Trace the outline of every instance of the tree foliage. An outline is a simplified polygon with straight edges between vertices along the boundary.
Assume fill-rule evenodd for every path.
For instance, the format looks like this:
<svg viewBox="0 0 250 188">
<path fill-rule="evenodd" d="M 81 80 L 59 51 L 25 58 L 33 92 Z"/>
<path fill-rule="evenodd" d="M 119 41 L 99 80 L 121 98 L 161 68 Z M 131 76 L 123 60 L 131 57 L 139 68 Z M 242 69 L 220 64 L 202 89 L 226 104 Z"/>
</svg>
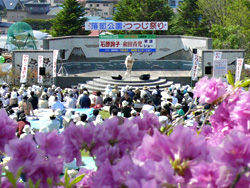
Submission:
<svg viewBox="0 0 250 188">
<path fill-rule="evenodd" d="M 71 35 L 88 34 L 88 32 L 84 32 L 82 28 L 84 25 L 85 20 L 86 22 L 86 18 L 82 17 L 85 15 L 84 10 L 84 8 L 75 0 L 65 0 L 65 2 L 63 2 L 62 7 L 63 9 L 59 12 L 54 20 L 53 25 L 53 36 L 64 36 Z"/>
<path fill-rule="evenodd" d="M 170 21 L 174 14 L 173 11 L 168 4 L 168 0 L 136 0 L 138 1 L 132 0 L 121 0 L 116 6 L 117 9 L 115 14 L 114 15 L 113 19 L 116 21 Z M 157 32 L 158 35 L 161 32 Z"/>
<path fill-rule="evenodd" d="M 30 25 L 33 30 L 50 30 L 52 26 L 53 20 L 51 19 L 47 20 L 39 19 L 35 19 L 27 18 L 21 21 L 24 22 Z"/>
</svg>

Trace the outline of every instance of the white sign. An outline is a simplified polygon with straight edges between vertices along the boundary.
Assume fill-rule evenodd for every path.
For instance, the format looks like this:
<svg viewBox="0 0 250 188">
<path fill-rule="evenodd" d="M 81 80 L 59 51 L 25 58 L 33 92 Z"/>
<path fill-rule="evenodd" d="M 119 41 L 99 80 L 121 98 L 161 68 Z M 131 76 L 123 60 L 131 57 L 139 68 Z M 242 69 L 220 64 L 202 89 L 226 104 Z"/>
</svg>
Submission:
<svg viewBox="0 0 250 188">
<path fill-rule="evenodd" d="M 58 50 L 53 50 L 53 77 L 56 77 L 56 68 L 57 62 Z"/>
<path fill-rule="evenodd" d="M 27 78 L 28 64 L 29 55 L 23 55 L 22 64 L 21 72 L 20 79 L 20 83 L 26 83 L 27 82 Z"/>
<path fill-rule="evenodd" d="M 213 76 L 217 78 L 220 77 L 221 77 L 227 74 L 228 69 L 227 67 L 228 63 L 227 65 L 227 59 L 222 59 L 220 60 L 214 60 L 213 69 Z"/>
<path fill-rule="evenodd" d="M 85 30 L 168 30 L 168 22 L 159 22 L 153 21 L 155 22 L 85 22 Z"/>
<path fill-rule="evenodd" d="M 99 52 L 155 52 L 156 50 L 156 35 L 100 35 L 99 38 Z"/>
<path fill-rule="evenodd" d="M 214 60 L 221 60 L 222 54 L 222 52 L 214 52 Z"/>
<path fill-rule="evenodd" d="M 40 74 L 40 67 L 43 67 L 43 56 L 39 55 L 38 58 L 38 83 L 42 83 L 43 82 L 43 78 Z"/>
<path fill-rule="evenodd" d="M 235 79 L 235 83 L 238 81 L 240 81 L 240 78 L 243 65 L 244 61 L 244 59 L 242 58 L 238 58 L 236 64 L 236 68 Z"/>
<path fill-rule="evenodd" d="M 197 54 L 193 54 L 193 66 L 192 71 L 193 69 L 192 74 L 192 80 L 197 80 L 198 78 L 198 71 L 199 57 Z"/>
</svg>

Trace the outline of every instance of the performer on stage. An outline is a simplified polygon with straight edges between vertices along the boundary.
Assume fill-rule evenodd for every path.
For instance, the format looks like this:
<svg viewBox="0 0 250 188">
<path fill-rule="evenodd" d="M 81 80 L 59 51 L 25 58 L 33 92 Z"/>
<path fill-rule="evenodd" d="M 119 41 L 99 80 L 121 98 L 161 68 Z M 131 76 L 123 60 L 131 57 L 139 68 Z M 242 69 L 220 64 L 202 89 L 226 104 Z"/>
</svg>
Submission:
<svg viewBox="0 0 250 188">
<path fill-rule="evenodd" d="M 134 61 L 134 59 L 131 52 L 130 52 L 128 56 L 127 56 L 125 60 L 125 64 L 127 69 L 125 73 L 126 77 L 128 74 L 130 76 L 132 69 Z"/>
</svg>

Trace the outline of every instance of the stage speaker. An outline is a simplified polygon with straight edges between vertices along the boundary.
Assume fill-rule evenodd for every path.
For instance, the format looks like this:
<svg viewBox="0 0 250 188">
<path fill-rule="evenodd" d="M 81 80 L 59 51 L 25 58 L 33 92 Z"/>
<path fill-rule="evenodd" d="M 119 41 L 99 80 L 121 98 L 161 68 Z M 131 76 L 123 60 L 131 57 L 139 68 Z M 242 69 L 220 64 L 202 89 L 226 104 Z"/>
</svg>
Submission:
<svg viewBox="0 0 250 188">
<path fill-rule="evenodd" d="M 212 66 L 205 66 L 205 74 L 212 74 Z"/>
<path fill-rule="evenodd" d="M 149 80 L 150 78 L 150 74 L 144 74 L 140 76 L 139 79 L 142 80 Z"/>
<path fill-rule="evenodd" d="M 39 67 L 39 74 L 40 76 L 44 76 L 46 73 L 45 74 L 46 70 L 45 72 L 45 67 Z"/>
<path fill-rule="evenodd" d="M 118 80 L 122 80 L 122 76 L 120 75 L 116 76 L 118 75 L 114 75 L 110 77 L 112 77 L 112 79 Z"/>
<path fill-rule="evenodd" d="M 65 52 L 66 50 L 65 49 L 61 49 L 60 51 L 60 55 L 61 59 L 65 59 Z"/>
<path fill-rule="evenodd" d="M 197 49 L 193 49 L 193 54 L 197 54 Z"/>
</svg>

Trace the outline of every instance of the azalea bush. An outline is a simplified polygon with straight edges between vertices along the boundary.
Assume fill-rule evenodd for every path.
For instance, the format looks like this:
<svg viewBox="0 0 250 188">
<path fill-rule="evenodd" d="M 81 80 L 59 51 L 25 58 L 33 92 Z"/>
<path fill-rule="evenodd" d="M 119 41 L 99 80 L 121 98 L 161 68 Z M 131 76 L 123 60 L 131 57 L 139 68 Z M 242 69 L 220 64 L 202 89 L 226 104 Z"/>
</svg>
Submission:
<svg viewBox="0 0 250 188">
<path fill-rule="evenodd" d="M 230 85 L 215 78 L 209 79 L 205 77 L 198 82 L 193 91 L 195 97 L 199 98 L 200 105 L 210 105 L 209 109 L 202 114 L 205 118 L 201 126 L 194 122 L 192 127 L 187 127 L 184 117 L 198 110 L 197 106 L 190 109 L 182 118 L 163 130 L 156 115 L 144 112 L 143 117 L 136 117 L 132 120 L 126 119 L 124 123 L 119 126 L 117 118 L 107 119 L 100 125 L 89 124 L 85 127 L 72 124 L 60 135 L 56 132 L 46 133 L 37 133 L 33 136 L 26 136 L 22 141 L 15 137 L 16 122 L 8 117 L 4 110 L 0 111 L 2 119 L 0 123 L 0 151 L 11 158 L 1 169 L 7 174 L 1 180 L 1 187 L 24 187 L 24 183 L 20 183 L 20 178 L 30 187 L 77 187 L 100 188 L 130 188 L 191 187 L 230 187 L 249 188 L 250 182 L 250 99 L 250 93 L 241 89 L 249 84 L 249 81 L 233 83 L 231 73 L 228 77 Z M 68 163 L 76 159 L 78 166 L 82 166 L 81 153 L 82 149 L 88 152 L 95 162 L 97 169 L 89 170 L 81 167 L 76 177 L 69 175 L 66 169 L 63 179 L 60 178 L 64 162 Z"/>
</svg>

